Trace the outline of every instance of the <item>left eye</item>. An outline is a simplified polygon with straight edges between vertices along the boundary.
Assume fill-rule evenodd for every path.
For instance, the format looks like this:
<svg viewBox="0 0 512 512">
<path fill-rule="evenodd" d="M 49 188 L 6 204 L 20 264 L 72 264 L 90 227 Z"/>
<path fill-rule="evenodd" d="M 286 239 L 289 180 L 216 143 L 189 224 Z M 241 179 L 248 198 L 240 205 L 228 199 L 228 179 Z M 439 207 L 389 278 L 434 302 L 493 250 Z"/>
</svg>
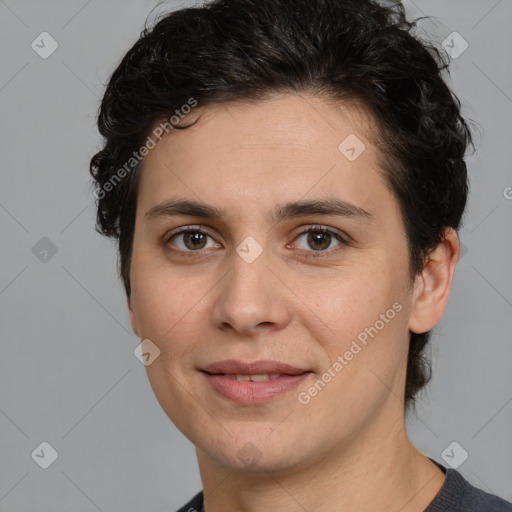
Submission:
<svg viewBox="0 0 512 512">
<path fill-rule="evenodd" d="M 345 242 L 339 234 L 333 231 L 323 228 L 310 228 L 310 229 L 303 231 L 296 240 L 305 239 L 305 244 L 304 242 L 301 248 L 300 244 L 296 244 L 300 249 L 307 250 L 313 249 L 315 251 L 322 252 L 332 248 L 331 244 L 337 240 L 339 246 Z"/>
</svg>

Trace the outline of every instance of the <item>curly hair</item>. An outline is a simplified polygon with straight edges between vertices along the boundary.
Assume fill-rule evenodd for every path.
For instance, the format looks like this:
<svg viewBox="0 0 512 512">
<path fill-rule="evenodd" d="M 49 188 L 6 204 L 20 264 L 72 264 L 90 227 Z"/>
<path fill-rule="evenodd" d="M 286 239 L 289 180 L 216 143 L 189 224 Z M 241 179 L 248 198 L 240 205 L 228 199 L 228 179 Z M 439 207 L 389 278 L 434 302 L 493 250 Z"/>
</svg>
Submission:
<svg viewBox="0 0 512 512">
<path fill-rule="evenodd" d="M 464 156 L 468 145 L 472 143 L 470 130 L 460 111 L 460 103 L 442 77 L 448 67 L 447 58 L 431 44 L 423 42 L 413 34 L 415 23 L 407 20 L 404 8 L 399 1 L 349 0 L 215 0 L 202 6 L 186 8 L 166 14 L 151 28 L 146 27 L 111 76 L 102 100 L 98 118 L 98 130 L 104 138 L 102 149 L 91 158 L 90 171 L 95 181 L 97 204 L 97 231 L 118 240 L 119 270 L 126 292 L 130 296 L 129 274 L 135 221 L 140 162 L 131 156 L 141 145 L 156 121 L 170 117 L 193 98 L 201 106 L 236 101 L 257 101 L 279 92 L 309 92 L 362 106 L 369 111 L 376 125 L 374 135 L 381 154 L 381 170 L 387 184 L 399 203 L 408 240 L 411 279 L 423 269 L 429 254 L 443 239 L 446 228 L 459 229 L 468 194 L 468 179 Z M 424 349 L 429 340 L 430 332 L 410 333 L 404 406 L 414 403 L 416 394 L 430 380 L 431 370 Z M 187 125 L 177 124 L 175 129 L 186 129 Z"/>
</svg>

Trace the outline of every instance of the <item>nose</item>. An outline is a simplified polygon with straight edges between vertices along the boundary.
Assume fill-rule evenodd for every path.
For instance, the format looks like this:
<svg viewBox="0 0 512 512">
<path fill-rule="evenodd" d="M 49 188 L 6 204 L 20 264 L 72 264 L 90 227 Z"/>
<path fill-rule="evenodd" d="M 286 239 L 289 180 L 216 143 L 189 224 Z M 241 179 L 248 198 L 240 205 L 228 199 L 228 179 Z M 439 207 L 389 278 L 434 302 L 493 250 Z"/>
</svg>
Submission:
<svg viewBox="0 0 512 512">
<path fill-rule="evenodd" d="M 277 272 L 270 267 L 264 251 L 259 258 L 251 263 L 246 262 L 235 252 L 232 257 L 231 270 L 219 284 L 214 304 L 211 310 L 212 321 L 217 328 L 227 331 L 232 331 L 244 336 L 252 336 L 262 331 L 281 330 L 290 322 L 291 310 L 290 294 L 277 276 Z"/>
</svg>

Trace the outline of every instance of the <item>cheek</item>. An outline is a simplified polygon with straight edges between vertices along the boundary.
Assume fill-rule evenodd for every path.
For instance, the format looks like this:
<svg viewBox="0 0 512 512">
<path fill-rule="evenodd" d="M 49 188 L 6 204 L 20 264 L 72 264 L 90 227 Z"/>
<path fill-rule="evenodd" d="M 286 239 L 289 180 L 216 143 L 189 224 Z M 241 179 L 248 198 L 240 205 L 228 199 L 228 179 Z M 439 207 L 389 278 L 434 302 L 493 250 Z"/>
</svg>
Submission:
<svg viewBox="0 0 512 512">
<path fill-rule="evenodd" d="M 141 337 L 149 338 L 161 348 L 172 340 L 172 344 L 177 344 L 181 338 L 178 333 L 191 328 L 197 324 L 197 305 L 204 296 L 207 289 L 204 284 L 200 282 L 197 276 L 176 275 L 167 264 L 159 262 L 153 257 L 140 255 L 133 258 L 131 271 L 132 293 L 132 306 L 138 322 Z"/>
<path fill-rule="evenodd" d="M 403 287 L 396 284 L 398 280 L 393 278 L 393 272 L 385 272 L 375 266 L 357 269 L 349 268 L 337 270 L 335 275 L 319 278 L 304 276 L 300 279 L 295 279 L 293 289 L 297 296 L 305 299 L 304 304 L 300 307 L 303 312 L 303 319 L 309 318 L 311 326 L 316 323 L 327 333 L 335 345 L 343 340 L 347 341 L 366 328 L 371 326 L 378 320 L 380 314 L 384 314 L 392 307 L 394 303 L 403 301 Z M 390 312 L 391 317 L 395 311 Z"/>
<path fill-rule="evenodd" d="M 329 295 L 317 296 L 314 303 L 318 305 L 317 314 L 334 332 L 323 330 L 324 335 L 317 338 L 325 353 L 322 370 L 317 378 L 326 384 L 315 382 L 312 387 L 301 389 L 301 404 L 309 400 L 304 411 L 319 428 L 331 430 L 334 437 L 339 435 L 341 425 L 347 432 L 360 428 L 362 423 L 371 422 L 373 411 L 379 411 L 388 400 L 396 401 L 395 406 L 401 408 L 399 399 L 405 375 L 408 342 L 407 311 L 403 296 L 390 285 L 376 284 L 374 280 L 351 280 L 347 279 L 343 285 L 329 290 Z M 311 321 L 316 327 L 322 323 L 317 319 Z M 314 333 L 314 327 L 309 326 L 308 330 Z M 326 422 L 326 409 L 330 419 Z"/>
<path fill-rule="evenodd" d="M 324 375 L 330 381 L 322 399 L 317 402 L 341 404 L 355 412 L 365 400 L 379 402 L 392 389 L 400 389 L 408 348 L 408 307 L 407 278 L 402 271 L 398 259 L 394 262 L 383 257 L 380 261 L 377 257 L 371 265 L 363 265 L 357 270 L 353 267 L 339 270 L 335 279 L 313 280 L 296 280 L 294 289 L 299 297 L 307 297 L 307 305 L 301 307 L 301 322 L 322 347 L 324 354 L 321 370 L 335 376 Z"/>
</svg>

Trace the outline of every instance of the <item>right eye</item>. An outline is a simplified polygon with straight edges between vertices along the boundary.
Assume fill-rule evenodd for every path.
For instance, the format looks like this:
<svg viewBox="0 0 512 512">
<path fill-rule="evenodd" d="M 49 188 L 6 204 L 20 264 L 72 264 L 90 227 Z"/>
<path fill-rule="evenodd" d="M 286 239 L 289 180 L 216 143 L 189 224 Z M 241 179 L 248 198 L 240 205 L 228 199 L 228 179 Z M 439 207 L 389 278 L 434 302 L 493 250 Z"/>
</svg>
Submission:
<svg viewBox="0 0 512 512">
<path fill-rule="evenodd" d="M 171 250 L 177 252 L 197 252 L 204 249 L 209 249 L 217 247 L 220 247 L 220 244 L 216 243 L 210 235 L 200 229 L 188 227 L 180 230 L 180 231 L 172 233 L 167 239 L 168 245 L 174 246 L 174 248 L 170 247 Z M 212 241 L 208 245 L 208 238 Z"/>
</svg>

